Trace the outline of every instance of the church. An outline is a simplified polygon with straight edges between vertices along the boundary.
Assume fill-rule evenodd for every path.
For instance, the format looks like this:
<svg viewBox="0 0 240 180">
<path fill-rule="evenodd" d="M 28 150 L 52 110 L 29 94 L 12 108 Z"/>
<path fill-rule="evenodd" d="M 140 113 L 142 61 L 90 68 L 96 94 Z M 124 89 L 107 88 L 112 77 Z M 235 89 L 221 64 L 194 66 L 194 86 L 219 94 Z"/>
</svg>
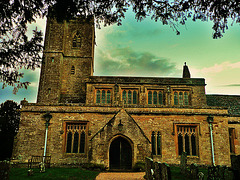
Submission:
<svg viewBox="0 0 240 180">
<path fill-rule="evenodd" d="M 64 164 L 70 164 L 93 163 L 102 164 L 109 169 L 131 169 L 138 162 L 144 161 L 146 157 L 151 157 L 156 161 L 165 162 L 169 164 L 179 164 L 181 153 L 186 152 L 189 163 L 196 163 L 200 165 L 231 165 L 230 156 L 240 154 L 239 140 L 240 136 L 240 96 L 216 95 L 206 95 L 205 90 L 205 78 L 191 78 L 190 68 L 185 64 L 183 68 L 182 78 L 144 77 L 110 76 L 93 76 L 95 36 L 94 20 L 91 16 L 68 21 L 58 22 L 53 18 L 48 18 L 47 23 L 37 102 L 29 104 L 26 100 L 22 100 L 21 118 L 13 156 L 19 163 L 26 163 L 32 156 L 43 155 L 45 150 L 46 155 L 51 157 L 51 163 L 55 166 L 60 166 Z M 46 130 L 46 117 L 50 117 L 48 132 Z M 45 141 L 46 133 L 47 135 L 45 148 Z"/>
</svg>

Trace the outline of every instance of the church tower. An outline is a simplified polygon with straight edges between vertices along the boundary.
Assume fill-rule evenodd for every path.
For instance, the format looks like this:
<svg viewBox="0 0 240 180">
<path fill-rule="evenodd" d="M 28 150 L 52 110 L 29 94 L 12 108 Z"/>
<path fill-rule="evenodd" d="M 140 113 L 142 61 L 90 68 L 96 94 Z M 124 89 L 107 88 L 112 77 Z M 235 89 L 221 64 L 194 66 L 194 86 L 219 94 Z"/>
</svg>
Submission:
<svg viewBox="0 0 240 180">
<path fill-rule="evenodd" d="M 86 87 L 85 85 L 89 77 L 93 75 L 94 53 L 95 35 L 94 20 L 92 16 L 87 18 L 78 18 L 73 20 L 58 22 L 53 18 L 48 18 L 47 22 L 44 46 L 43 58 L 42 63 L 40 79 L 37 102 L 38 103 L 56 104 L 57 103 L 85 103 L 86 99 Z"/>
</svg>

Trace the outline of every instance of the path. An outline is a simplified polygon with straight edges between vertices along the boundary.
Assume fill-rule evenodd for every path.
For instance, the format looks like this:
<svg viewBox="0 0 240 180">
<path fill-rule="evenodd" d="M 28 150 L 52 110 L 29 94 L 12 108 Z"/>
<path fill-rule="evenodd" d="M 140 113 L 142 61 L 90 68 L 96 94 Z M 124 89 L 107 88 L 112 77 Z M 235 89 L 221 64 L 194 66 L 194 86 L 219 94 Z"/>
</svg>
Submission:
<svg viewBox="0 0 240 180">
<path fill-rule="evenodd" d="M 96 178 L 96 180 L 146 180 L 143 178 L 145 174 L 145 172 L 135 172 L 137 173 L 133 172 L 129 173 L 130 172 L 109 172 L 105 173 L 100 173 Z"/>
</svg>

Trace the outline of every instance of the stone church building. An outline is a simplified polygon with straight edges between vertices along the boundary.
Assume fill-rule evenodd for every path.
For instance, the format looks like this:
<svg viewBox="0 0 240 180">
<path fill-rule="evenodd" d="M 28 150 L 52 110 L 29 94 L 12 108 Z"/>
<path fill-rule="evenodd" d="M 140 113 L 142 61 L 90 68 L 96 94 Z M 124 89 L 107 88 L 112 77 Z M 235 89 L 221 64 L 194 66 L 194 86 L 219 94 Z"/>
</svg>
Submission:
<svg viewBox="0 0 240 180">
<path fill-rule="evenodd" d="M 205 95 L 205 78 L 192 78 L 186 63 L 183 67 L 183 74 L 181 78 L 102 76 L 93 76 L 95 35 L 95 31 L 93 18 L 72 20 L 59 23 L 55 20 L 48 18 L 47 23 L 43 57 L 37 103 L 28 103 L 25 99 L 22 103 L 20 126 L 15 145 L 14 158 L 24 163 L 34 155 L 43 155 L 46 129 L 46 115 L 51 117 L 48 131 L 46 151 L 46 155 L 51 156 L 51 162 L 57 166 L 63 164 L 94 163 L 102 164 L 111 169 L 131 169 L 136 162 L 144 161 L 145 157 L 151 157 L 155 160 L 172 164 L 180 164 L 180 156 L 183 152 L 187 152 L 188 162 L 207 165 L 231 165 L 230 154 L 240 154 L 239 140 L 240 136 L 240 96 Z"/>
</svg>

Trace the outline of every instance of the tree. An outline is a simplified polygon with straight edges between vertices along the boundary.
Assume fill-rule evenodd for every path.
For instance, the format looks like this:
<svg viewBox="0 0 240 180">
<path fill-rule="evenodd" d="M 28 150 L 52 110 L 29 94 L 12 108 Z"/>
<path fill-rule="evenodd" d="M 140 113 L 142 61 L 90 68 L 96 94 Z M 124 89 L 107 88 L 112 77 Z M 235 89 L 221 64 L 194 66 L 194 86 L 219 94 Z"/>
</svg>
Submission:
<svg viewBox="0 0 240 180">
<path fill-rule="evenodd" d="M 19 125 L 20 115 L 20 110 L 19 112 L 20 107 L 17 103 L 9 100 L 6 101 L 0 105 L 0 140 L 1 144 L 0 153 L 0 161 L 9 158 L 7 159 L 11 158 L 13 146 L 14 136 L 17 134 Z"/>
<path fill-rule="evenodd" d="M 226 29 L 228 29 L 228 22 L 230 18 L 233 23 L 240 23 L 240 1 L 234 0 L 170 0 L 172 1 L 164 0 L 84 0 L 2 0 L 0 3 L 0 24 L 1 22 L 0 31 L 0 82 L 2 82 L 4 87 L 7 85 L 13 86 L 15 92 L 20 88 L 24 87 L 27 88 L 28 82 L 21 82 L 20 79 L 24 75 L 19 72 L 19 68 L 24 68 L 33 69 L 40 67 L 41 59 L 39 53 L 43 51 L 42 42 L 42 33 L 36 29 L 33 33 L 33 36 L 29 41 L 26 35 L 27 28 L 26 24 L 35 21 L 37 17 L 44 17 L 48 15 L 53 16 L 59 21 L 66 20 L 80 16 L 85 16 L 94 15 L 96 24 L 100 29 L 100 23 L 107 25 L 115 23 L 121 25 L 121 19 L 125 17 L 125 12 L 131 7 L 135 15 L 136 19 L 140 21 L 150 15 L 153 20 L 162 22 L 164 25 L 168 25 L 175 30 L 176 34 L 180 34 L 178 29 L 178 25 L 185 25 L 188 19 L 206 21 L 213 21 L 213 32 L 212 36 L 214 39 L 221 38 Z"/>
</svg>

